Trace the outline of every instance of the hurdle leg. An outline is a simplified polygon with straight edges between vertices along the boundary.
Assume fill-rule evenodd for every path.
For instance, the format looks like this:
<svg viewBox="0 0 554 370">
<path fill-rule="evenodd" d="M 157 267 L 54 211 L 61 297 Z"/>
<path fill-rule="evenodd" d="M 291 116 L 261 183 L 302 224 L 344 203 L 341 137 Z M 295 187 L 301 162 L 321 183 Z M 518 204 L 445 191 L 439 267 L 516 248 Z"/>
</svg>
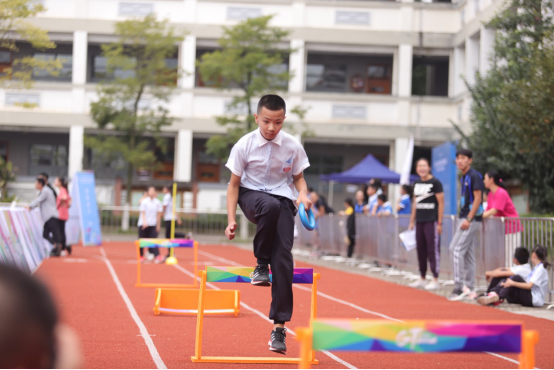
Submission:
<svg viewBox="0 0 554 370">
<path fill-rule="evenodd" d="M 155 292 L 156 296 L 156 299 L 154 309 L 154 313 L 156 316 L 160 315 L 160 311 L 159 310 L 161 302 L 162 289 L 160 288 L 156 288 Z"/>
<path fill-rule="evenodd" d="M 312 322 L 317 316 L 317 281 L 320 277 L 320 273 L 314 273 L 313 276 L 312 290 L 311 305 L 310 326 L 311 328 Z M 309 348 L 310 354 L 309 359 L 310 357 L 311 362 L 315 362 L 315 351 L 311 348 L 311 344 Z"/>
<path fill-rule="evenodd" d="M 198 274 L 201 278 L 199 293 L 198 306 L 197 319 L 195 345 L 195 355 L 192 359 L 201 360 L 202 335 L 203 328 L 204 308 L 204 301 L 206 281 L 206 272 L 201 270 Z"/>
<path fill-rule="evenodd" d="M 300 359 L 299 368 L 302 369 L 310 369 L 310 365 L 312 357 L 313 350 L 312 349 L 312 330 L 307 328 L 301 328 L 297 330 L 297 338 L 301 343 Z"/>
<path fill-rule="evenodd" d="M 193 255 L 194 261 L 194 276 L 198 276 L 198 242 L 196 241 L 194 241 L 193 245 L 193 249 L 194 257 Z M 196 287 L 198 283 L 196 277 L 193 282 L 193 286 Z"/>
<path fill-rule="evenodd" d="M 137 247 L 137 280 L 136 285 L 137 287 L 141 285 L 141 271 L 140 252 L 140 242 L 137 240 L 135 243 Z"/>
<path fill-rule="evenodd" d="M 524 330 L 522 337 L 522 350 L 519 357 L 520 362 L 519 367 L 521 369 L 533 369 L 535 366 L 535 346 L 539 340 L 539 335 L 537 331 L 529 330 Z"/>
</svg>

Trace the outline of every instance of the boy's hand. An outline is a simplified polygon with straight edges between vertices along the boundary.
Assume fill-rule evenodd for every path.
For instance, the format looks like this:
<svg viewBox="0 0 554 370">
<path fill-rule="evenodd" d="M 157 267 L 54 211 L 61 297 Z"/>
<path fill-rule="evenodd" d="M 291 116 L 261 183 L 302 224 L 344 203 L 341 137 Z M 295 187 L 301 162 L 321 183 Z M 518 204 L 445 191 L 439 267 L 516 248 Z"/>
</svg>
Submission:
<svg viewBox="0 0 554 370">
<path fill-rule="evenodd" d="M 306 211 L 307 211 L 312 208 L 313 203 L 312 202 L 307 196 L 307 195 L 300 194 L 298 198 L 297 197 L 296 205 L 298 206 L 302 203 L 304 204 Z"/>
<path fill-rule="evenodd" d="M 235 237 L 235 231 L 237 227 L 237 223 L 235 222 L 233 222 L 229 224 L 226 229 L 225 232 L 226 237 L 230 240 L 233 240 Z"/>
</svg>

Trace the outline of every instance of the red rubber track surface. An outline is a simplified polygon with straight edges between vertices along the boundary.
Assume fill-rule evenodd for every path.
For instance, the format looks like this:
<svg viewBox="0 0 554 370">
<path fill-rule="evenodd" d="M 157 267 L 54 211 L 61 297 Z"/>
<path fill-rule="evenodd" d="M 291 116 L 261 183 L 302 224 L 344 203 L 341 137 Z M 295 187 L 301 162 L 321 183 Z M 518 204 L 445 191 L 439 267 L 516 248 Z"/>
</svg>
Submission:
<svg viewBox="0 0 554 370">
<path fill-rule="evenodd" d="M 76 330 L 81 340 L 85 368 L 156 368 L 155 364 L 141 335 L 124 302 L 104 261 L 101 248 L 76 246 L 71 257 L 47 259 L 35 274 L 45 281 L 54 294 L 63 320 Z M 492 308 L 448 301 L 434 294 L 366 277 L 298 262 L 296 267 L 312 267 L 323 275 L 318 284 L 319 292 L 395 319 L 498 320 L 523 321 L 526 328 L 540 331 L 540 341 L 536 351 L 536 366 L 540 368 L 554 368 L 554 321 L 513 314 Z M 168 368 L 295 368 L 295 365 L 265 365 L 192 363 L 190 357 L 194 352 L 196 316 L 154 316 L 152 309 L 154 304 L 154 288 L 136 288 L 136 253 L 133 243 L 105 243 L 103 248 L 116 273 L 140 318 L 146 327 L 161 358 Z M 277 356 L 268 350 L 267 343 L 271 329 L 271 324 L 243 306 L 238 319 L 230 316 L 205 316 L 204 327 L 203 356 Z M 362 353 L 333 352 L 341 359 L 358 368 L 517 368 L 517 364 L 487 353 L 436 354 Z M 232 265 L 227 261 L 246 266 L 254 266 L 255 260 L 252 253 L 229 245 L 200 245 L 199 250 L 199 269 L 206 265 Z M 270 289 L 243 284 L 216 284 L 223 289 L 240 289 L 241 301 L 266 316 L 269 312 Z M 192 278 L 175 267 L 165 265 L 143 264 L 143 282 L 166 283 L 192 283 Z M 375 315 L 363 312 L 353 307 L 319 296 L 318 301 L 318 317 L 380 319 Z M 294 288 L 294 319 L 286 325 L 292 329 L 307 325 L 310 311 L 310 291 Z M 313 368 L 342 368 L 346 367 L 319 351 L 315 356 L 321 363 Z M 193 272 L 192 253 L 188 250 L 178 250 L 179 266 Z M 287 342 L 288 356 L 298 357 L 299 344 L 289 335 Z M 517 360 L 517 355 L 500 355 Z"/>
</svg>

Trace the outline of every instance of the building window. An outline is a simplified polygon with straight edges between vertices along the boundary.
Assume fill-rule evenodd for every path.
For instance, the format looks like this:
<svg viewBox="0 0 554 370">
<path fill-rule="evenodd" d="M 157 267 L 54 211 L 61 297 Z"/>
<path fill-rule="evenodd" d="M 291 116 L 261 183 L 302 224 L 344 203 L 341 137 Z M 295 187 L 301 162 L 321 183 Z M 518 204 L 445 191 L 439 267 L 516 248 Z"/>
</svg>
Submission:
<svg viewBox="0 0 554 370">
<path fill-rule="evenodd" d="M 412 83 L 412 96 L 448 96 L 449 70 L 449 62 L 448 57 L 436 57 L 414 56 L 413 60 Z"/>
<path fill-rule="evenodd" d="M 309 175 L 314 175 L 329 174 L 343 171 L 343 156 L 321 155 L 310 155 L 310 166 L 304 172 Z"/>
<path fill-rule="evenodd" d="M 0 76 L 5 75 L 5 69 L 10 68 L 12 67 L 13 59 L 12 52 L 10 51 L 4 50 L 0 50 Z"/>
<path fill-rule="evenodd" d="M 68 157 L 68 149 L 66 145 L 36 144 L 32 144 L 30 147 L 30 167 L 29 172 L 34 175 L 40 172 L 46 172 L 54 176 L 63 176 L 67 175 Z"/>
<path fill-rule="evenodd" d="M 36 80 L 49 80 L 64 81 L 71 82 L 72 78 L 72 66 L 73 62 L 71 54 L 43 53 L 35 53 L 34 56 L 37 60 L 42 61 L 46 61 L 50 62 L 55 60 L 59 60 L 63 66 L 59 71 L 59 75 L 55 76 L 49 73 L 46 69 L 34 68 L 33 73 L 33 78 Z"/>
<path fill-rule="evenodd" d="M 213 156 L 208 154 L 203 151 L 198 151 L 196 156 L 197 160 L 196 165 L 196 180 L 202 182 L 219 182 L 220 178 L 220 161 Z"/>
<path fill-rule="evenodd" d="M 391 95 L 392 75 L 392 57 L 386 57 L 366 55 L 324 54 L 309 54 L 306 72 L 306 91 L 321 92 L 356 93 L 379 94 Z"/>
<path fill-rule="evenodd" d="M 9 160 L 8 151 L 9 146 L 8 142 L 4 141 L 5 142 L 0 142 L 0 157 L 4 159 L 5 161 Z"/>
<path fill-rule="evenodd" d="M 92 78 L 94 82 L 98 82 L 107 80 L 120 79 L 130 78 L 135 76 L 135 72 L 132 70 L 128 70 L 116 69 L 112 72 L 109 72 L 107 66 L 107 58 L 102 56 L 95 56 L 93 59 L 93 65 Z"/>
</svg>

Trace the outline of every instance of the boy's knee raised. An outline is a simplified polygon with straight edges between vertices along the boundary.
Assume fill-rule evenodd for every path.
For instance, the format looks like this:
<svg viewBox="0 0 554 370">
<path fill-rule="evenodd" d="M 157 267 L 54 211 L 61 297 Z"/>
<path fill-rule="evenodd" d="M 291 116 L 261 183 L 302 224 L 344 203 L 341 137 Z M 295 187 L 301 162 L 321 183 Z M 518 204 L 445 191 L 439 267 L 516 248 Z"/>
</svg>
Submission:
<svg viewBox="0 0 554 370">
<path fill-rule="evenodd" d="M 267 202 L 263 205 L 262 210 L 263 214 L 265 214 L 269 216 L 278 217 L 280 213 L 281 209 L 281 204 L 280 202 L 276 200 L 272 200 L 272 201 Z"/>
</svg>

